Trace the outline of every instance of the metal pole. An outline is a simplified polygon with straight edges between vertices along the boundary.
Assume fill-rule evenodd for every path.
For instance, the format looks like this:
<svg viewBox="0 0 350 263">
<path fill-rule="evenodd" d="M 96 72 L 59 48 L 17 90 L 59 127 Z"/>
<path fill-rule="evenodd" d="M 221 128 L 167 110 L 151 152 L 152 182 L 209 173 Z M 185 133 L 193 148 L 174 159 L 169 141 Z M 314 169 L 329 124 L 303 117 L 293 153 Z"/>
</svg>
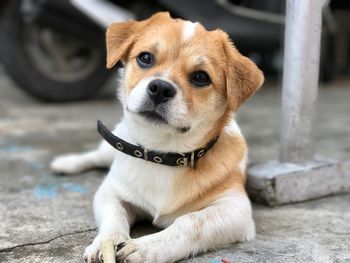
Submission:
<svg viewBox="0 0 350 263">
<path fill-rule="evenodd" d="M 311 136 L 314 111 L 318 88 L 319 63 L 320 53 L 320 45 L 322 25 L 322 12 L 323 6 L 329 1 L 325 0 L 287 0 L 286 15 L 285 43 L 284 46 L 284 64 L 283 79 L 281 137 L 280 156 L 280 162 L 303 163 L 313 160 L 313 150 Z"/>
</svg>

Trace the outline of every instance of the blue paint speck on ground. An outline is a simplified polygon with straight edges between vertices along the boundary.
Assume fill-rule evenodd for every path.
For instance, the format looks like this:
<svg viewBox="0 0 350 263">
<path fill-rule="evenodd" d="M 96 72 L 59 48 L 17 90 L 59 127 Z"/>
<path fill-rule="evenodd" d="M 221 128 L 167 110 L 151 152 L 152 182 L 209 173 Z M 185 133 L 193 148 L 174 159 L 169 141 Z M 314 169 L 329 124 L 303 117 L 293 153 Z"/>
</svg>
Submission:
<svg viewBox="0 0 350 263">
<path fill-rule="evenodd" d="M 0 153 L 15 153 L 28 152 L 33 151 L 33 147 L 29 146 L 20 146 L 14 145 L 10 145 L 8 146 L 0 147 Z"/>
<path fill-rule="evenodd" d="M 33 169 L 36 170 L 40 170 L 45 168 L 46 166 L 45 164 L 38 162 L 27 161 L 28 165 Z"/>
<path fill-rule="evenodd" d="M 88 192 L 88 189 L 85 187 L 81 185 L 73 183 L 63 183 L 62 186 L 66 191 L 71 192 L 80 193 L 84 193 L 84 194 Z"/>
<path fill-rule="evenodd" d="M 57 183 L 45 185 L 39 185 L 34 188 L 33 193 L 34 197 L 41 200 L 44 199 L 49 199 L 54 198 L 60 194 L 64 192 L 77 193 L 85 194 L 89 192 L 89 190 L 85 187 L 81 185 L 74 183 L 64 182 L 66 183 Z"/>
<path fill-rule="evenodd" d="M 48 199 L 56 197 L 58 195 L 59 185 L 55 184 L 51 185 L 40 185 L 35 187 L 33 192 L 34 196 L 38 199 Z"/>
</svg>

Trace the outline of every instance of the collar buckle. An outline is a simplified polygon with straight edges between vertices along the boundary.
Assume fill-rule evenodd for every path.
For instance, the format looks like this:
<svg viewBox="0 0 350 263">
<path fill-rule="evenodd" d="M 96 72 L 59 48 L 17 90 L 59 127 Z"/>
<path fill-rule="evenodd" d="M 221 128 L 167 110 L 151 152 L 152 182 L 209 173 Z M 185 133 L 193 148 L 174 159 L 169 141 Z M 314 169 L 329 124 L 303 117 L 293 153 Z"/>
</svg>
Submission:
<svg viewBox="0 0 350 263">
<path fill-rule="evenodd" d="M 193 150 L 190 154 L 190 157 L 186 156 L 187 155 L 182 154 L 183 157 L 181 157 L 176 160 L 176 164 L 179 165 L 187 167 L 191 167 L 192 168 L 194 167 L 195 157 L 195 153 Z"/>
<path fill-rule="evenodd" d="M 194 161 L 195 153 L 193 150 L 191 153 L 190 167 L 193 168 L 194 168 L 194 163 L 195 159 Z"/>
<path fill-rule="evenodd" d="M 145 149 L 143 149 L 144 155 L 144 160 L 148 161 L 149 160 L 148 157 L 148 151 Z"/>
<path fill-rule="evenodd" d="M 176 160 L 176 164 L 180 166 L 186 166 L 184 167 L 188 166 L 188 157 L 184 156 L 182 157 L 181 157 Z"/>
</svg>

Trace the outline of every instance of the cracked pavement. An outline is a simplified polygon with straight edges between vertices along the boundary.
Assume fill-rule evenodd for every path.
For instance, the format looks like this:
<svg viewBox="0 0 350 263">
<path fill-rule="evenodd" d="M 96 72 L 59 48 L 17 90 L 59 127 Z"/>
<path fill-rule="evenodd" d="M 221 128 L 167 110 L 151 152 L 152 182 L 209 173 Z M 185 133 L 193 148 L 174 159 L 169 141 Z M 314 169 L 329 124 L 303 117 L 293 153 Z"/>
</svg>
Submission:
<svg viewBox="0 0 350 263">
<path fill-rule="evenodd" d="M 73 176 L 63 176 L 55 175 L 49 170 L 48 165 L 51 159 L 58 154 L 83 151 L 95 147 L 99 139 L 96 129 L 96 120 L 101 118 L 110 128 L 121 116 L 121 110 L 113 95 L 113 89 L 109 88 L 92 101 L 66 104 L 51 104 L 41 103 L 23 94 L 6 76 L 0 69 L 0 262 L 82 262 L 83 251 L 96 235 L 96 228 L 93 217 L 91 205 L 93 194 L 107 171 L 96 170 Z M 207 262 L 225 257 L 234 262 L 350 262 L 350 193 L 302 203 L 270 208 L 255 204 L 254 211 L 258 238 L 245 244 L 235 244 L 227 248 L 194 257 L 183 262 Z M 342 160 L 350 160 L 350 120 L 349 87 L 350 79 L 341 79 L 321 89 L 315 129 L 315 147 L 317 154 Z M 280 91 L 274 82 L 268 84 L 252 99 L 242 109 L 237 118 L 250 146 L 250 161 L 254 163 L 276 158 L 278 154 Z M 149 223 L 141 223 L 133 228 L 133 236 L 138 236 L 156 231 Z"/>
</svg>

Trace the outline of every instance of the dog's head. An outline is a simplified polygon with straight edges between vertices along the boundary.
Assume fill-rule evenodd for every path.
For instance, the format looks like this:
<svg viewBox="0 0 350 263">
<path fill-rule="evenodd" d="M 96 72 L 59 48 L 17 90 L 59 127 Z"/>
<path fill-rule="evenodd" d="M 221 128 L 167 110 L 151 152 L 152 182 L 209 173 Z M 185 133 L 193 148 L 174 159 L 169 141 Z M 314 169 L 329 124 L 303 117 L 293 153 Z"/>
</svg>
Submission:
<svg viewBox="0 0 350 263">
<path fill-rule="evenodd" d="M 130 21 L 111 25 L 107 31 L 107 67 L 111 68 L 120 60 L 124 63 L 125 67 L 121 97 L 126 113 L 130 115 L 133 120 L 145 126 L 166 127 L 177 133 L 185 133 L 195 129 L 202 129 L 209 126 L 212 130 L 221 125 L 230 112 L 236 111 L 243 102 L 252 95 L 263 83 L 263 74 L 251 60 L 241 55 L 234 46 L 225 32 L 219 30 L 207 31 L 201 24 L 177 19 L 172 19 L 168 13 L 159 13 L 142 22 Z"/>
</svg>

